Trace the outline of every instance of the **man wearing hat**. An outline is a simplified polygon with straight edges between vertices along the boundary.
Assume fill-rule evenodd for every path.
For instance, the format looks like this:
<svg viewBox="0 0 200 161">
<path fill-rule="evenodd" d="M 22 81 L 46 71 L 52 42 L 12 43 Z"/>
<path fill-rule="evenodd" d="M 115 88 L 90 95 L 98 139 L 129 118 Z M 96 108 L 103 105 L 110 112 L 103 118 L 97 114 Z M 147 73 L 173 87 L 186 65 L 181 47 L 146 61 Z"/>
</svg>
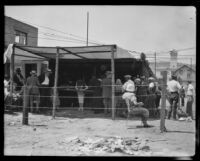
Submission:
<svg viewBox="0 0 200 161">
<path fill-rule="evenodd" d="M 130 101 L 133 96 L 135 96 L 135 83 L 131 80 L 131 76 L 129 75 L 125 75 L 124 77 L 126 82 L 124 84 L 122 87 L 122 91 L 124 92 L 122 96 L 122 97 L 125 101 L 128 109 L 128 112 L 130 112 Z"/>
<path fill-rule="evenodd" d="M 32 75 L 28 77 L 27 80 L 26 84 L 27 84 L 28 89 L 28 93 L 30 100 L 30 107 L 32 113 L 33 111 L 33 104 L 35 101 L 36 105 L 36 109 L 38 113 L 39 111 L 39 90 L 38 86 L 40 86 L 40 84 L 35 70 L 33 70 L 29 73 Z"/>
<path fill-rule="evenodd" d="M 102 87 L 102 93 L 104 108 L 104 112 L 106 115 L 109 111 L 110 113 L 111 108 L 111 104 L 112 88 L 111 71 L 106 71 L 106 78 L 103 78 L 102 81 L 101 85 Z"/>
<path fill-rule="evenodd" d="M 47 68 L 39 77 L 39 81 L 41 85 L 40 88 L 40 107 L 45 107 L 47 108 L 52 106 L 50 97 L 51 93 L 51 89 L 50 89 L 53 85 L 53 79 L 51 73 L 52 73 L 51 69 L 49 69 Z"/>
<path fill-rule="evenodd" d="M 138 86 L 137 93 L 137 100 L 140 102 L 144 102 L 142 103 L 146 104 L 146 101 L 145 103 L 147 96 L 148 85 L 145 80 L 145 76 L 141 76 L 140 78 L 141 82 L 140 80 L 140 85 Z"/>
<path fill-rule="evenodd" d="M 22 87 L 24 84 L 24 78 L 21 73 L 21 69 L 19 68 L 17 68 L 13 78 L 13 82 L 16 83 L 16 86 L 15 90 L 17 91 L 21 91 Z"/>
<path fill-rule="evenodd" d="M 148 110 L 149 108 L 150 114 L 150 116 L 156 117 L 157 113 L 156 106 L 156 96 L 155 94 L 156 90 L 155 79 L 153 77 L 149 77 L 148 79 L 149 83 L 148 89 L 147 91 L 147 95 L 148 93 L 146 100 L 146 104 L 145 106 Z"/>
<path fill-rule="evenodd" d="M 169 93 L 169 98 L 170 108 L 168 114 L 168 119 L 172 118 L 171 117 L 172 110 L 173 108 L 173 117 L 175 121 L 176 119 L 177 104 L 179 100 L 179 95 L 178 91 L 179 91 L 181 87 L 178 81 L 177 82 L 177 77 L 174 75 L 172 75 L 172 79 L 167 83 L 167 89 Z"/>
</svg>

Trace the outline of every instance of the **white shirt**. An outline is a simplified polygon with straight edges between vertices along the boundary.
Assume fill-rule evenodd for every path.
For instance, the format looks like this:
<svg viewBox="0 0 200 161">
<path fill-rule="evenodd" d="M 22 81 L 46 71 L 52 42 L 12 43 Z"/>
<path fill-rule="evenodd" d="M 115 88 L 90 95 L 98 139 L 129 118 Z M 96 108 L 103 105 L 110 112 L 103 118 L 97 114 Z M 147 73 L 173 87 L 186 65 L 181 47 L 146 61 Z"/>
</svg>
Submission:
<svg viewBox="0 0 200 161">
<path fill-rule="evenodd" d="M 189 84 L 188 87 L 187 91 L 187 95 L 193 95 L 194 91 L 194 88 L 192 84 Z"/>
<path fill-rule="evenodd" d="M 152 81 L 149 85 L 149 88 L 153 88 L 154 87 L 154 83 Z"/>
<path fill-rule="evenodd" d="M 135 90 L 135 85 L 133 81 L 132 80 L 128 80 L 123 86 L 124 87 L 122 87 L 124 91 L 125 89 L 125 92 L 134 92 Z"/>
<path fill-rule="evenodd" d="M 167 88 L 169 92 L 178 92 L 178 91 L 181 87 L 179 83 L 180 82 L 174 81 L 176 80 L 172 80 L 168 82 L 167 85 L 168 87 Z"/>
<path fill-rule="evenodd" d="M 48 76 L 45 75 L 45 79 L 42 83 L 42 85 L 49 85 L 49 80 Z"/>
</svg>

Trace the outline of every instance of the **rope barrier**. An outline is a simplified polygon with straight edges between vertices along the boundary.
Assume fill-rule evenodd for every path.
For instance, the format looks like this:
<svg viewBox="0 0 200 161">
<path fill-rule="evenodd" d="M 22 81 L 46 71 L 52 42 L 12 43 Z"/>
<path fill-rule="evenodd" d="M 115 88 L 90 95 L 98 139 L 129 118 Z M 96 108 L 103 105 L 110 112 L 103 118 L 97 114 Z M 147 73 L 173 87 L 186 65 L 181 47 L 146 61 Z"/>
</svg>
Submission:
<svg viewBox="0 0 200 161">
<path fill-rule="evenodd" d="M 74 110 L 80 108 L 77 106 L 78 107 L 73 107 L 69 106 L 71 107 L 59 107 L 55 110 L 62 110 L 66 109 L 70 110 Z M 93 109 L 91 110 L 105 109 L 104 107 L 82 107 L 85 109 Z M 53 107 L 40 107 L 40 106 L 37 108 L 42 109 L 48 109 L 52 110 Z M 23 106 L 15 105 L 6 105 L 4 106 L 17 107 L 22 107 L 23 109 Z M 121 109 L 125 109 L 126 111 L 127 107 L 123 107 L 125 108 L 116 108 L 115 110 Z M 146 108 L 149 110 L 154 110 L 159 108 Z M 172 106 L 166 106 L 168 108 Z M 24 107 L 27 108 L 31 108 L 29 107 Z M 158 106 L 161 107 L 163 106 Z M 34 108 L 36 108 L 35 106 Z M 110 107 L 109 109 L 111 109 Z"/>
</svg>

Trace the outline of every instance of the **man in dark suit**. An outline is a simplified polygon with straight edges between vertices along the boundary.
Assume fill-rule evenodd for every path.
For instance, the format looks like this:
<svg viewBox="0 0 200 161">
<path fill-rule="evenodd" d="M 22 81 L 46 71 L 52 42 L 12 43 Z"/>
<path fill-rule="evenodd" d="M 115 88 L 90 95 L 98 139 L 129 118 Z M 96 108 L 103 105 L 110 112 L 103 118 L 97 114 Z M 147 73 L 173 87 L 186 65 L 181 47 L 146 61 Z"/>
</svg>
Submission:
<svg viewBox="0 0 200 161">
<path fill-rule="evenodd" d="M 21 90 L 23 85 L 24 85 L 25 81 L 23 76 L 22 76 L 20 68 L 17 68 L 13 78 L 13 82 L 16 83 L 16 88 L 15 89 L 16 91 L 20 91 Z"/>
<path fill-rule="evenodd" d="M 42 109 L 46 108 L 50 108 L 52 106 L 50 97 L 51 93 L 51 88 L 53 87 L 54 83 L 53 76 L 52 78 L 52 73 L 51 69 L 47 69 L 38 77 L 39 79 L 39 81 L 41 85 L 40 88 L 40 107 L 44 107 Z"/>
</svg>

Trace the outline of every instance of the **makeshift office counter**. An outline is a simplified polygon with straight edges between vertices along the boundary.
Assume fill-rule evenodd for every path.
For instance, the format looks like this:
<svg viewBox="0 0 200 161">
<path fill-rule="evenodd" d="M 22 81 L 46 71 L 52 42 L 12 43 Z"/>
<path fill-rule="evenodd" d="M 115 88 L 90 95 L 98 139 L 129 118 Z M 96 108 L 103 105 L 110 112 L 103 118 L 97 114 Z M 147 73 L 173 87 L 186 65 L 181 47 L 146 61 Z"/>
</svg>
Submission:
<svg viewBox="0 0 200 161">
<path fill-rule="evenodd" d="M 41 60 L 41 59 L 49 61 L 49 67 L 52 71 L 52 73 L 55 77 L 54 87 L 53 112 L 53 117 L 55 117 L 55 106 L 57 89 L 58 85 L 61 85 L 65 82 L 63 81 L 66 77 L 62 76 L 65 72 L 67 77 L 72 79 L 74 82 L 82 73 L 81 77 L 85 79 L 86 83 L 90 79 L 93 74 L 97 75 L 97 76 L 104 72 L 104 71 L 109 70 L 112 72 L 112 119 L 116 118 L 115 117 L 114 109 L 115 93 L 114 86 L 116 77 L 122 79 L 125 74 L 138 75 L 144 75 L 148 77 L 153 74 L 148 65 L 144 62 L 139 59 L 136 59 L 137 53 L 136 55 L 114 45 L 91 46 L 73 47 L 41 47 L 23 46 L 14 44 L 13 47 L 13 59 L 11 59 L 11 75 L 13 75 L 14 63 L 14 59 L 18 59 L 22 61 L 25 60 Z"/>
</svg>

